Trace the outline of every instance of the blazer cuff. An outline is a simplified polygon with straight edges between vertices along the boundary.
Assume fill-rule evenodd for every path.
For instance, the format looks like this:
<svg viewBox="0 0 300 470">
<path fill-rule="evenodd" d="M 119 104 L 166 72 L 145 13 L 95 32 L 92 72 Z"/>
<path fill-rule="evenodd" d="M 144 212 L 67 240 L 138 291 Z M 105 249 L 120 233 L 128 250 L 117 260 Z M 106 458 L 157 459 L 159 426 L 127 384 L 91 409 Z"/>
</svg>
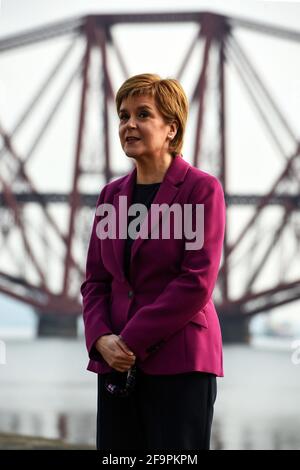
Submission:
<svg viewBox="0 0 300 470">
<path fill-rule="evenodd" d="M 124 342 L 125 342 L 128 347 L 136 356 L 139 360 L 143 361 L 147 359 L 150 355 L 158 350 L 165 342 L 166 341 L 162 340 L 154 344 L 147 347 L 148 348 L 143 348 L 142 346 L 137 344 L 134 340 L 134 337 L 132 337 L 125 331 L 119 335 Z"/>
</svg>

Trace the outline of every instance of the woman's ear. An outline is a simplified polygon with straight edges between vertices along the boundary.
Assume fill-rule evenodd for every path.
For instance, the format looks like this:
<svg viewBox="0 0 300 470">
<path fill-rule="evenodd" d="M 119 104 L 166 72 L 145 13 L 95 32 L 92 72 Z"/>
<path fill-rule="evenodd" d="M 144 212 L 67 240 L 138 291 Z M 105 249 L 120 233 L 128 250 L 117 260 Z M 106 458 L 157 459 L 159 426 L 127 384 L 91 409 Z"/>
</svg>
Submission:
<svg viewBox="0 0 300 470">
<path fill-rule="evenodd" d="M 174 139 L 177 133 L 178 127 L 178 125 L 176 121 L 173 121 L 170 125 L 170 129 L 169 131 L 168 136 L 172 142 L 173 138 Z"/>
</svg>

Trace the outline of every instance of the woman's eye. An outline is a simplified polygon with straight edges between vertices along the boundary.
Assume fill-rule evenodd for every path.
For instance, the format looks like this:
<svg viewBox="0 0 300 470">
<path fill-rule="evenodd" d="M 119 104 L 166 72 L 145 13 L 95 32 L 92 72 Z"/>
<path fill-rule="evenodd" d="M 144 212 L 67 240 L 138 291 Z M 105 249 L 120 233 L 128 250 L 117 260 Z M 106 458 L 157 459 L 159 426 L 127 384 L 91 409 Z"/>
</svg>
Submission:
<svg viewBox="0 0 300 470">
<path fill-rule="evenodd" d="M 119 119 L 122 120 L 120 121 L 128 119 L 128 115 L 124 114 L 120 114 L 122 115 L 119 115 Z M 139 116 L 143 116 L 147 117 L 148 116 L 148 112 L 144 111 L 143 111 L 139 113 Z"/>
</svg>

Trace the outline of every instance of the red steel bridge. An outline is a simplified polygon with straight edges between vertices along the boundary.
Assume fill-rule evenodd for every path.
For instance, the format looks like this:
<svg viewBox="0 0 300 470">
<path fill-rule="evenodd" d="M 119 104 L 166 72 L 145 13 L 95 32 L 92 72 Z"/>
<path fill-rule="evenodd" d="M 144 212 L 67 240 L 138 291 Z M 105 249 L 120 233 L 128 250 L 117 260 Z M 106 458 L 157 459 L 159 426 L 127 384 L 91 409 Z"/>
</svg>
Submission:
<svg viewBox="0 0 300 470">
<path fill-rule="evenodd" d="M 63 37 L 65 46 L 54 61 L 50 60 L 47 72 L 26 98 L 22 109 L 18 109 L 8 126 L 4 109 L 0 110 L 0 209 L 1 213 L 0 276 L 0 292 L 32 306 L 39 317 L 39 335 L 75 335 L 76 321 L 81 312 L 79 288 L 84 276 L 86 250 L 95 204 L 101 185 L 130 171 L 114 164 L 114 140 L 112 126 L 116 88 L 111 58 L 112 54 L 124 81 L 130 74 L 114 30 L 125 25 L 140 28 L 140 41 L 148 42 L 146 26 L 164 26 L 167 32 L 170 26 L 193 24 L 195 33 L 178 65 L 177 73 L 170 75 L 182 81 L 194 53 L 192 92 L 189 97 L 193 132 L 187 137 L 191 163 L 202 168 L 208 162 L 210 171 L 221 180 L 225 192 L 227 208 L 227 226 L 221 268 L 214 296 L 225 340 L 246 340 L 248 320 L 253 316 L 300 299 L 299 218 L 300 157 L 299 139 L 289 122 L 289 118 L 272 93 L 239 39 L 238 32 L 247 32 L 259 36 L 261 41 L 272 38 L 298 47 L 300 40 L 300 32 L 209 12 L 118 14 L 91 15 L 60 22 L 0 39 L 0 75 L 3 61 L 12 54 L 44 47 L 47 55 L 48 46 Z M 230 153 L 227 140 L 231 99 L 227 83 L 229 70 L 234 70 L 239 84 L 259 118 L 261 130 L 271 141 L 278 159 L 272 182 L 265 185 L 264 192 L 233 192 L 230 188 Z M 72 156 L 70 189 L 66 191 L 44 191 L 32 175 L 31 160 L 43 162 L 44 153 L 40 145 L 42 141 L 50 144 L 49 131 L 75 82 L 78 113 L 73 114 L 75 142 Z M 25 143 L 17 139 L 33 116 L 59 74 L 64 78 L 58 91 L 44 107 L 44 112 L 35 120 L 31 140 Z M 92 84 L 96 76 L 99 108 L 93 121 L 100 139 L 94 151 L 88 151 L 89 112 L 94 102 Z M 212 150 L 206 151 L 209 114 L 214 114 L 213 124 L 215 131 Z M 81 48 L 70 74 L 63 69 L 79 44 Z M 38 213 L 40 230 L 32 233 L 31 219 L 33 212 Z M 87 177 L 96 178 L 97 184 L 94 191 L 85 191 Z M 277 210 L 268 229 L 263 226 L 269 210 Z M 281 129 L 289 140 L 289 151 L 283 143 Z M 26 69 L 18 71 L 21 85 Z M 240 143 L 242 154 L 247 145 L 247 140 Z M 241 264 L 247 275 L 240 276 L 239 271 Z M 237 136 L 243 125 L 242 111 Z M 246 218 L 234 214 L 238 208 L 237 214 L 248 213 Z M 265 268 L 272 261 L 276 268 Z M 273 62 L 279 60 L 274 49 Z M 58 215 L 64 210 L 63 223 Z M 63 155 L 63 141 L 58 151 Z M 35 72 L 34 67 L 30 72 L 33 80 Z M 214 100 L 208 100 L 211 92 Z"/>
</svg>

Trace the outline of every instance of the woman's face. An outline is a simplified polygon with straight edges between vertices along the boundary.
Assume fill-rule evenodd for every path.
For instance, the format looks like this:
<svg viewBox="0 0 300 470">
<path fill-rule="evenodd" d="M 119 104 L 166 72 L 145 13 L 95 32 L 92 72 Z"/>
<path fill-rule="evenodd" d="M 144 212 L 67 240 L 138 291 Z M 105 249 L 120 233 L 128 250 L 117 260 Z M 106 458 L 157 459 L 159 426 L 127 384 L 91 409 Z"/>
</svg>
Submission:
<svg viewBox="0 0 300 470">
<path fill-rule="evenodd" d="M 123 100 L 119 112 L 119 135 L 122 147 L 127 156 L 136 158 L 143 157 L 159 157 L 169 153 L 168 149 L 170 140 L 170 133 L 173 139 L 176 134 L 176 128 L 175 124 L 166 124 L 161 114 L 158 109 L 152 96 L 143 96 L 137 96 L 129 97 Z M 127 139 L 131 136 L 138 138 L 136 139 Z"/>
</svg>

